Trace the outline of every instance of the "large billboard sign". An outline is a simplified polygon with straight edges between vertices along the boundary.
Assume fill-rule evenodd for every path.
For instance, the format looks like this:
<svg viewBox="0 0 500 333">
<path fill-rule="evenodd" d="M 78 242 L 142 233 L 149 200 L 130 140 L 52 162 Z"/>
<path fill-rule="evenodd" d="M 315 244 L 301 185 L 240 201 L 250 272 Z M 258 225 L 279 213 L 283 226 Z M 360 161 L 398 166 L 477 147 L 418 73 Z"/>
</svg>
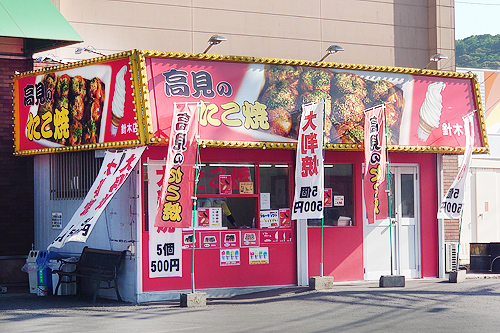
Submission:
<svg viewBox="0 0 500 333">
<path fill-rule="evenodd" d="M 80 149 L 98 149 L 140 145 L 144 140 L 140 138 L 143 134 L 141 117 L 137 117 L 136 101 L 134 97 L 133 73 L 131 64 L 133 52 L 107 57 L 22 74 L 14 77 L 15 143 L 15 154 L 33 154 Z"/>
<path fill-rule="evenodd" d="M 265 144 L 269 147 L 296 147 L 302 104 L 325 101 L 324 130 L 326 149 L 362 149 L 364 133 L 364 110 L 385 102 L 388 136 L 388 144 L 392 150 L 411 151 L 454 152 L 457 147 L 465 147 L 465 138 L 462 117 L 471 112 L 478 111 L 474 126 L 478 135 L 474 143 L 477 151 L 484 152 L 488 151 L 484 128 L 484 119 L 480 105 L 478 87 L 473 74 L 416 69 L 299 61 L 276 59 L 221 56 L 212 56 L 212 60 L 205 60 L 205 55 L 174 53 L 144 52 L 147 92 L 150 106 L 146 111 L 148 142 L 160 142 L 168 138 L 174 103 L 200 102 L 200 134 L 203 144 L 212 146 L 245 147 L 252 143 L 259 147 Z"/>
</svg>

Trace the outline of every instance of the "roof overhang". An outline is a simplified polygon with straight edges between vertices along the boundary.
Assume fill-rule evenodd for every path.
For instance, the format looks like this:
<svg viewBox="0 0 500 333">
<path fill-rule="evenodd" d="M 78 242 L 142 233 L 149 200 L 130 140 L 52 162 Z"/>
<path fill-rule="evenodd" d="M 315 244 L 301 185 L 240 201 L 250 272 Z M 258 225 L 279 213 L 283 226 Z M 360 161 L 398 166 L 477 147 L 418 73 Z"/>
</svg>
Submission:
<svg viewBox="0 0 500 333">
<path fill-rule="evenodd" d="M 0 36 L 23 38 L 25 42 L 24 54 L 30 54 L 82 42 L 83 40 L 63 16 L 50 0 L 0 0 Z"/>
</svg>

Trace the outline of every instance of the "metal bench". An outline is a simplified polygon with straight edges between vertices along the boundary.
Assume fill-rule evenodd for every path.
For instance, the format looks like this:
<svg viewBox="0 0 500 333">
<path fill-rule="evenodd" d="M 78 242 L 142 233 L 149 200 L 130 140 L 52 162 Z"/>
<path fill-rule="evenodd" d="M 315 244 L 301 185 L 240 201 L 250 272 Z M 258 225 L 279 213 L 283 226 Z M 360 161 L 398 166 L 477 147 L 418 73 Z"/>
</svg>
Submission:
<svg viewBox="0 0 500 333">
<path fill-rule="evenodd" d="M 115 288 L 118 301 L 122 301 L 118 290 L 117 281 L 117 273 L 125 256 L 125 251 L 116 251 L 96 249 L 85 247 L 78 262 L 74 263 L 67 263 L 63 261 L 62 265 L 69 264 L 76 264 L 75 270 L 70 272 L 66 272 L 61 269 L 52 271 L 53 273 L 57 273 L 59 278 L 54 294 L 57 295 L 58 289 L 61 283 L 74 283 L 71 277 L 76 277 L 76 279 L 89 279 L 93 295 L 93 302 L 95 303 L 98 290 L 101 289 L 108 289 Z M 107 286 L 101 286 L 102 282 L 107 283 Z M 77 288 L 81 284 L 77 283 Z"/>
</svg>

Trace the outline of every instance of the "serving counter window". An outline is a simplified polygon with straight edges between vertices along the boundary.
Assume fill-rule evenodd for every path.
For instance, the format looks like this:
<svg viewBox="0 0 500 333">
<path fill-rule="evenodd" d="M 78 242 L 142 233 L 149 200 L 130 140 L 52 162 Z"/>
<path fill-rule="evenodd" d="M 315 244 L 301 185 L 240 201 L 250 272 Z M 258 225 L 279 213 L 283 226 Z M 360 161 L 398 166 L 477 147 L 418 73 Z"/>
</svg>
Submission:
<svg viewBox="0 0 500 333">
<path fill-rule="evenodd" d="M 348 163 L 337 163 L 335 164 L 325 164 L 324 174 L 325 178 L 324 185 L 325 189 L 324 202 L 324 226 L 355 226 L 354 213 L 354 186 L 353 165 Z M 308 226 L 321 226 L 321 219 L 308 219 Z"/>
<path fill-rule="evenodd" d="M 275 228 L 291 226 L 289 189 L 290 183 L 290 172 L 288 164 L 238 164 L 208 163 L 201 166 L 197 192 L 197 227 L 238 229 L 253 228 Z"/>
</svg>

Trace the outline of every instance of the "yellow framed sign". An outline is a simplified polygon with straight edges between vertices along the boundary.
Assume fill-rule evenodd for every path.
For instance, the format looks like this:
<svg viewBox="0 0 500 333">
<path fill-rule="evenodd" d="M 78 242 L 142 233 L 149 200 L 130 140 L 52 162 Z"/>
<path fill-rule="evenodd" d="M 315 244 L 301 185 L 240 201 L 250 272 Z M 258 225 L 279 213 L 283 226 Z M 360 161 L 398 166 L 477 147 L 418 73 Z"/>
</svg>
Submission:
<svg viewBox="0 0 500 333">
<path fill-rule="evenodd" d="M 311 102 L 325 100 L 324 120 L 326 149 L 363 150 L 363 134 L 364 110 L 382 103 L 386 103 L 389 146 L 390 151 L 444 152 L 457 153 L 463 151 L 465 140 L 462 117 L 476 110 L 475 124 L 476 132 L 475 152 L 489 152 L 478 85 L 473 74 L 420 69 L 262 58 L 167 52 L 139 51 L 146 135 L 148 144 L 162 144 L 168 141 L 173 105 L 180 103 L 198 103 L 200 115 L 200 136 L 202 146 L 260 148 L 295 149 L 302 105 Z"/>
<path fill-rule="evenodd" d="M 14 77 L 14 139 L 15 155 L 26 155 L 66 151 L 127 147 L 140 145 L 145 143 L 142 116 L 137 86 L 137 63 L 135 51 L 130 51 L 113 55 L 20 74 Z"/>
</svg>

